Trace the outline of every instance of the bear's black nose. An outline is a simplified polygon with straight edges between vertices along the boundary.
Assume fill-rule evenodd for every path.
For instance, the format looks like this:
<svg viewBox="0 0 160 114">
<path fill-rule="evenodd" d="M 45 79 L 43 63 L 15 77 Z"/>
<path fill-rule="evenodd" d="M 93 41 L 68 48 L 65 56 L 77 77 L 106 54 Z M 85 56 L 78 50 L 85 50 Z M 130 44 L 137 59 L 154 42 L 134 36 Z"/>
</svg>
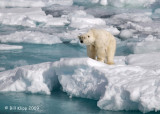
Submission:
<svg viewBox="0 0 160 114">
<path fill-rule="evenodd" d="M 80 42 L 83 43 L 82 39 Z"/>
</svg>

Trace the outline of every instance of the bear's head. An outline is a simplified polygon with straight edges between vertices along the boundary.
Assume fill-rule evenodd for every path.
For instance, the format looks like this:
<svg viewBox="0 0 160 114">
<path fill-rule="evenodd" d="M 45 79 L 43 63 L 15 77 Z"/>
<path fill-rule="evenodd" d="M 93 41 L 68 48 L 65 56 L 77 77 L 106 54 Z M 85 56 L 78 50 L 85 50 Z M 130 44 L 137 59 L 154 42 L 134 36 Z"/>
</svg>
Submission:
<svg viewBox="0 0 160 114">
<path fill-rule="evenodd" d="M 88 33 L 83 34 L 79 36 L 78 37 L 81 43 L 84 43 L 86 45 L 93 45 L 95 41 L 95 37 L 94 39 L 93 34 L 90 30 Z"/>
</svg>

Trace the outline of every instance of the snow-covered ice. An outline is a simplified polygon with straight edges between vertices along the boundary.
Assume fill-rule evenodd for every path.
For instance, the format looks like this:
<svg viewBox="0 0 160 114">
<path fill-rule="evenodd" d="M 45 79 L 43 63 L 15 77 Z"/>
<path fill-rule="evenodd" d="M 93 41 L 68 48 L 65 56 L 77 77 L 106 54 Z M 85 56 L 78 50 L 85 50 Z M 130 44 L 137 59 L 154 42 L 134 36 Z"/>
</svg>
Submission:
<svg viewBox="0 0 160 114">
<path fill-rule="evenodd" d="M 0 44 L 0 50 L 9 50 L 22 49 L 23 47 L 24 46 L 14 45 L 10 45 L 4 44 Z"/>
<path fill-rule="evenodd" d="M 44 11 L 42 11 L 42 8 L 8 8 L 10 9 L 6 8 L 2 8 L 0 11 L 0 21 L 2 24 L 11 25 L 19 25 L 31 27 L 42 26 L 62 26 L 68 23 L 69 23 L 66 18 L 57 18 L 59 17 L 54 18 L 50 15 L 46 15 Z"/>
<path fill-rule="evenodd" d="M 49 33 L 37 31 L 32 30 L 30 31 L 26 30 L 28 31 L 19 31 L 6 35 L 0 35 L 0 42 L 5 43 L 24 43 L 41 44 L 56 44 L 66 42 L 74 43 L 79 44 L 79 42 L 78 35 L 82 34 L 88 31 L 89 30 L 85 28 L 83 29 L 78 29 L 65 31 L 58 33 L 54 32 L 50 31 L 52 32 L 49 31 Z M 105 28 L 106 30 L 110 31 L 113 35 L 117 35 L 119 34 L 119 30 L 118 29 L 111 26 L 109 26 Z"/>
<path fill-rule="evenodd" d="M 155 2 L 157 1 L 155 0 L 149 0 L 151 1 L 143 0 L 133 0 L 135 1 L 131 0 L 91 0 L 93 4 L 94 3 L 98 3 L 102 5 L 109 5 L 117 7 L 145 7 L 149 6 Z"/>
<path fill-rule="evenodd" d="M 68 15 L 67 16 L 70 21 L 71 22 L 69 26 L 75 28 L 83 29 L 84 28 L 100 27 L 100 26 L 102 27 L 103 25 L 103 28 L 106 24 L 104 20 L 99 18 L 96 18 L 91 15 L 87 14 L 86 12 L 82 10 L 77 10 L 79 11 L 75 11 L 71 13 Z"/>
<path fill-rule="evenodd" d="M 132 30 L 122 30 L 120 34 L 120 38 L 124 40 L 125 39 L 133 37 L 133 33 Z"/>
<path fill-rule="evenodd" d="M 30 31 L 23 31 L 21 32 L 17 32 L 7 35 L 1 35 L 0 37 L 0 41 L 4 43 L 8 42 L 17 43 L 27 43 L 42 44 L 49 44 L 62 43 L 62 42 L 59 37 L 45 33 Z"/>
<path fill-rule="evenodd" d="M 160 50 L 160 39 L 158 39 L 158 38 L 151 35 L 149 35 L 145 38 L 143 38 L 139 41 L 137 42 L 131 42 L 127 43 L 127 47 L 129 48 L 132 53 L 143 53 L 156 52 Z"/>
<path fill-rule="evenodd" d="M 3 91 L 18 91 L 22 92 L 23 91 L 25 92 L 40 93 L 50 94 L 51 89 L 52 91 L 52 86 L 58 83 L 56 75 L 52 75 L 54 74 L 54 70 L 52 68 L 52 63 L 42 63 L 40 64 L 34 65 L 21 67 L 17 68 L 16 69 L 7 71 L 1 72 L 0 82 L 1 82 L 0 90 Z"/>
<path fill-rule="evenodd" d="M 116 57 L 115 59 L 116 65 L 107 65 L 103 63 L 93 60 L 89 58 L 64 58 L 58 61 L 52 63 L 50 62 L 33 65 L 24 66 L 15 68 L 16 69 L 0 72 L 0 92 L 14 91 L 19 92 L 17 91 L 25 92 L 49 94 L 55 88 L 60 85 L 62 86 L 62 90 L 66 92 L 71 96 L 73 96 L 98 100 L 98 105 L 101 109 L 110 110 L 139 110 L 143 112 L 154 111 L 160 110 L 160 95 L 159 97 L 160 91 L 159 92 L 160 72 L 159 70 L 160 66 L 160 60 L 158 59 L 160 55 L 159 53 L 155 53 L 151 54 L 146 54 L 132 55 L 125 57 Z M 155 64 L 157 67 L 152 68 Z"/>
<path fill-rule="evenodd" d="M 1 35 L 0 38 L 0 42 L 7 43 L 24 43 L 41 44 L 56 44 L 66 42 L 75 43 L 79 43 L 78 37 L 77 36 L 81 33 L 87 32 L 86 31 L 86 29 L 82 30 L 78 30 L 68 31 L 61 33 L 45 33 L 37 31 L 21 31 L 13 33 L 6 35 Z"/>
<path fill-rule="evenodd" d="M 73 3 L 73 1 L 71 0 L 64 0 L 66 1 L 58 0 L 1 0 L 0 3 L 0 7 L 42 7 L 54 4 L 65 5 L 72 5 Z"/>
<path fill-rule="evenodd" d="M 0 71 L 4 71 L 6 69 L 4 67 L 0 67 Z"/>
</svg>

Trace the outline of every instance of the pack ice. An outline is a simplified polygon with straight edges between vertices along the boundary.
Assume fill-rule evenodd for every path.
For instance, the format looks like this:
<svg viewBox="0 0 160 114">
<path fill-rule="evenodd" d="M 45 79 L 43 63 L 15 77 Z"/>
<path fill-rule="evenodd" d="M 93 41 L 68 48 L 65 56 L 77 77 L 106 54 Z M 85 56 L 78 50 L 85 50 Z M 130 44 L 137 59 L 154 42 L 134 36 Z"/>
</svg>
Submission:
<svg viewBox="0 0 160 114">
<path fill-rule="evenodd" d="M 156 111 L 160 110 L 160 64 L 160 58 L 159 60 L 160 53 L 152 53 L 148 54 L 137 54 L 126 56 L 117 56 L 115 59 L 116 65 L 107 65 L 91 59 L 89 58 L 62 58 L 61 60 L 54 62 L 50 62 L 32 65 L 19 67 L 11 70 L 0 72 L 0 91 L 3 92 L 13 91 L 18 92 L 28 92 L 35 93 L 52 94 L 50 92 L 61 85 L 63 91 L 68 93 L 71 97 L 73 96 L 98 100 L 97 106 L 102 109 L 109 110 L 139 110 L 143 112 Z"/>
<path fill-rule="evenodd" d="M 73 3 L 73 1 L 71 0 L 64 0 L 66 1 L 58 0 L 1 0 L 0 3 L 0 7 L 42 7 L 54 4 L 65 5 L 72 5 Z"/>
<path fill-rule="evenodd" d="M 9 50 L 22 49 L 23 47 L 24 46 L 13 45 L 1 44 L 0 45 L 0 50 Z"/>
<path fill-rule="evenodd" d="M 65 18 L 54 18 L 50 15 L 46 15 L 44 11 L 43 12 L 41 8 L 1 8 L 0 13 L 0 21 L 2 24 L 11 25 L 19 25 L 31 27 L 44 26 L 62 26 L 68 23 L 67 19 Z"/>
</svg>

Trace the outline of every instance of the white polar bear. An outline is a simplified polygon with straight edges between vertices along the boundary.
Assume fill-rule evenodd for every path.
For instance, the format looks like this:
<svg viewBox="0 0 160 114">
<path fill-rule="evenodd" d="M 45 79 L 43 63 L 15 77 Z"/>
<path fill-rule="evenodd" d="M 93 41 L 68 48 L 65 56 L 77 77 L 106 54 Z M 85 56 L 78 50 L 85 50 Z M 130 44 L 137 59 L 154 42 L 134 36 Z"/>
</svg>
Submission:
<svg viewBox="0 0 160 114">
<path fill-rule="evenodd" d="M 81 43 L 85 43 L 83 44 L 87 45 L 87 54 L 90 58 L 106 63 L 112 65 L 110 64 L 114 64 L 114 57 L 116 49 L 116 41 L 113 35 L 105 30 L 101 29 L 92 29 L 90 30 L 86 33 L 79 36 L 78 36 Z"/>
</svg>

